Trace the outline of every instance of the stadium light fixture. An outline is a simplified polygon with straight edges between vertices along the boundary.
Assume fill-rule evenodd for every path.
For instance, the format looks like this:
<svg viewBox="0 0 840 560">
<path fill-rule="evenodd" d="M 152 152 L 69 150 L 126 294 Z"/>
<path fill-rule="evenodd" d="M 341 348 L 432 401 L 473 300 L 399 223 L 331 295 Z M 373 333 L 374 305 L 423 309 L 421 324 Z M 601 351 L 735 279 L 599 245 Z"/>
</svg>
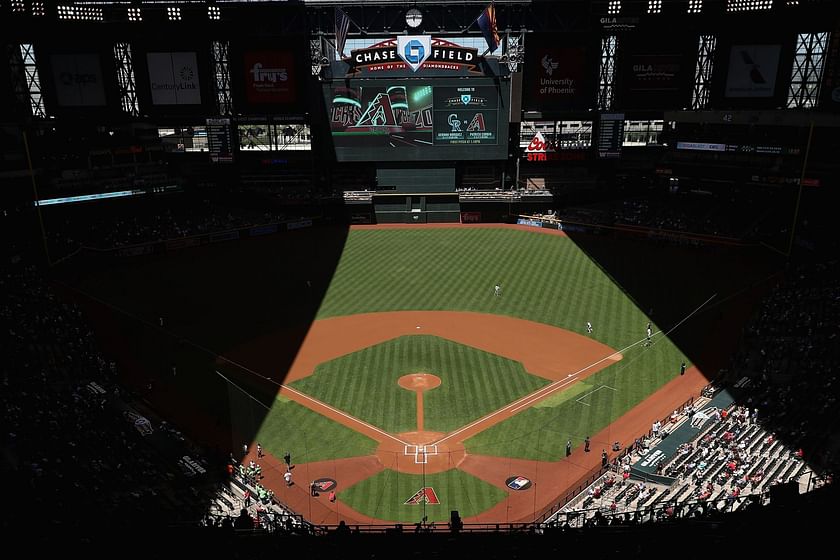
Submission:
<svg viewBox="0 0 840 560">
<path fill-rule="evenodd" d="M 773 8 L 773 0 L 727 0 L 727 12 L 741 12 L 752 11 L 769 10 Z"/>
</svg>

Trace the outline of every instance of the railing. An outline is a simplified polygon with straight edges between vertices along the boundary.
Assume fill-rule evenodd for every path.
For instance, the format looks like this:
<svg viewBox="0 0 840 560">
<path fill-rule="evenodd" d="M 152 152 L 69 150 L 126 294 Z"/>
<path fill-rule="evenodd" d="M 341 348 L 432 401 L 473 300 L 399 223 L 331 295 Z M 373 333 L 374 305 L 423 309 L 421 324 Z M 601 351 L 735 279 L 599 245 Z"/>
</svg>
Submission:
<svg viewBox="0 0 840 560">
<path fill-rule="evenodd" d="M 58 264 L 71 258 L 84 251 L 100 255 L 110 255 L 118 257 L 131 257 L 175 250 L 218 242 L 270 234 L 282 231 L 310 227 L 319 220 L 320 216 L 309 218 L 300 218 L 238 226 L 233 228 L 172 238 L 146 241 L 134 244 L 124 245 L 108 248 L 82 246 L 54 261 L 52 265 Z"/>
<path fill-rule="evenodd" d="M 284 524 L 284 527 L 288 528 L 287 523 L 289 521 L 296 527 L 304 529 L 305 532 L 309 533 L 313 532 L 313 525 L 309 522 L 300 514 L 296 513 L 288 506 L 272 495 L 269 499 L 269 504 L 282 511 L 276 511 L 272 512 L 278 517 L 276 521 Z M 256 481 L 245 478 L 236 473 L 229 479 L 241 489 L 250 491 L 252 495 L 257 495 L 256 488 Z"/>
<path fill-rule="evenodd" d="M 770 491 L 762 491 L 762 493 L 735 497 L 729 496 L 708 500 L 693 500 L 681 502 L 666 500 L 653 503 L 649 506 L 632 511 L 612 512 L 607 508 L 601 507 L 569 512 L 560 512 L 557 519 L 544 523 L 491 523 L 475 524 L 465 523 L 456 528 L 451 527 L 448 522 L 434 523 L 395 523 L 388 525 L 358 524 L 334 525 L 320 525 L 314 527 L 314 534 L 321 535 L 340 533 L 389 534 L 422 533 L 538 533 L 565 528 L 580 528 L 591 525 L 602 525 L 620 526 L 624 524 L 663 521 L 694 517 L 699 510 L 700 515 L 715 512 L 727 512 L 749 505 L 763 506 L 770 503 Z"/>
<path fill-rule="evenodd" d="M 677 503 L 673 500 L 665 500 L 634 511 L 614 512 L 602 507 L 570 512 L 561 512 L 556 520 L 543 524 L 544 529 L 567 527 L 582 527 L 590 523 L 594 520 L 613 525 L 629 522 L 637 523 L 653 521 L 678 519 L 691 516 L 699 509 L 702 514 L 714 511 L 720 512 L 731 511 L 742 506 L 746 503 L 763 505 L 769 502 L 769 493 L 764 493 L 735 497 L 729 496 L 712 500 L 694 500 Z"/>
<path fill-rule="evenodd" d="M 563 231 L 583 233 L 597 233 L 608 231 L 634 236 L 642 236 L 654 239 L 658 239 L 699 244 L 706 244 L 736 246 L 757 246 L 758 243 L 747 241 L 737 238 L 685 231 L 658 228 L 654 226 L 642 226 L 626 224 L 613 225 L 578 222 L 561 218 L 557 216 L 529 215 L 520 215 L 521 218 L 539 220 L 543 221 L 543 227 L 555 227 Z"/>
<path fill-rule="evenodd" d="M 573 485 L 574 490 L 567 492 L 562 500 L 549 508 L 544 510 L 534 521 L 534 523 L 542 523 L 556 514 L 564 507 L 570 503 L 599 478 L 611 468 L 611 464 L 606 466 L 599 466 L 591 470 Z M 633 445 L 625 447 L 623 451 L 617 456 L 613 458 L 612 465 L 620 464 L 622 459 L 637 449 L 637 444 L 635 441 Z M 689 406 L 693 405 L 695 398 L 691 397 L 680 406 L 677 410 L 684 410 Z M 662 419 L 662 423 L 667 423 L 670 419 L 670 415 Z M 650 429 L 645 437 L 649 437 L 653 434 Z"/>
<path fill-rule="evenodd" d="M 500 189 L 495 190 L 491 189 L 472 189 L 468 187 L 463 187 L 455 190 L 461 201 L 480 200 L 490 201 L 497 200 L 508 202 L 517 202 L 521 200 L 523 196 L 552 198 L 553 196 L 550 191 L 533 189 L 504 190 Z"/>
</svg>

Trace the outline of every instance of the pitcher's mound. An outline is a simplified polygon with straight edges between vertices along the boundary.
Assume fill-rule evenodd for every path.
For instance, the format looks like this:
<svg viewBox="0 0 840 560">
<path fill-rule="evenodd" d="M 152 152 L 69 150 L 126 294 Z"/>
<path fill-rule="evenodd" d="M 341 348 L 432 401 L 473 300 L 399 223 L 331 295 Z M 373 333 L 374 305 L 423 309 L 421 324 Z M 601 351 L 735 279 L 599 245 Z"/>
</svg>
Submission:
<svg viewBox="0 0 840 560">
<path fill-rule="evenodd" d="M 434 375 L 426 373 L 413 373 L 399 377 L 398 382 L 399 386 L 405 389 L 413 391 L 424 391 L 438 387 L 441 383 L 441 379 Z"/>
</svg>

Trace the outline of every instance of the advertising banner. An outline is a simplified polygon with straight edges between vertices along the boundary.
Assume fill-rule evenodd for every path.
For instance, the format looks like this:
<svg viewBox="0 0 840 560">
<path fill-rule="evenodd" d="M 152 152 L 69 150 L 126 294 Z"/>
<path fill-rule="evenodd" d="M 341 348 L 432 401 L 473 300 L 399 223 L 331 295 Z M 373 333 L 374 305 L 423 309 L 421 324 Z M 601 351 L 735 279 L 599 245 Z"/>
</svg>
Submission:
<svg viewBox="0 0 840 560">
<path fill-rule="evenodd" d="M 67 107 L 96 106 L 102 106 L 106 105 L 105 91 L 99 57 L 97 54 L 53 54 L 51 58 L 51 65 L 57 105 Z"/>
<path fill-rule="evenodd" d="M 297 221 L 291 222 L 286 223 L 286 229 L 290 231 L 300 229 L 311 227 L 313 223 L 311 219 L 302 219 Z"/>
<path fill-rule="evenodd" d="M 677 149 L 680 150 L 703 151 L 707 151 L 722 152 L 726 151 L 726 144 L 718 143 L 688 142 L 677 142 Z"/>
<path fill-rule="evenodd" d="M 650 110 L 681 109 L 689 105 L 694 74 L 695 57 L 687 53 L 696 52 L 696 39 L 685 33 L 679 34 L 665 31 L 653 37 L 645 35 L 634 35 L 620 40 L 617 65 L 617 84 L 616 105 L 623 109 Z"/>
<path fill-rule="evenodd" d="M 156 105 L 196 105 L 201 104 L 201 98 L 197 58 L 195 52 L 149 52 L 147 57 L 152 103 Z"/>
<path fill-rule="evenodd" d="M 475 211 L 461 211 L 461 223 L 481 223 L 481 212 Z"/>
<path fill-rule="evenodd" d="M 290 51 L 260 50 L 258 51 L 246 51 L 243 56 L 245 75 L 245 94 L 247 102 L 252 104 L 293 103 L 297 101 L 296 88 L 296 72 L 293 53 Z"/>
<path fill-rule="evenodd" d="M 728 98 L 769 98 L 775 95 L 776 83 L 782 45 L 733 45 L 730 52 L 729 63 L 724 96 Z"/>
<path fill-rule="evenodd" d="M 249 236 L 255 236 L 272 234 L 278 232 L 278 224 L 267 224 L 269 225 L 257 226 L 249 229 Z"/>
<path fill-rule="evenodd" d="M 197 237 L 190 237 L 171 240 L 165 242 L 165 246 L 167 250 L 176 250 L 185 248 L 194 247 L 201 245 L 201 238 L 196 236 Z"/>
<path fill-rule="evenodd" d="M 685 72 L 690 71 L 684 63 L 682 54 L 634 54 L 629 57 L 629 64 L 623 71 L 623 85 L 621 95 L 621 107 L 642 109 L 649 108 L 681 108 L 688 99 L 688 90 L 684 87 L 686 83 Z"/>
<path fill-rule="evenodd" d="M 239 231 L 229 231 L 220 233 L 212 234 L 209 237 L 209 241 L 212 243 L 232 240 L 239 239 L 240 235 Z"/>
<path fill-rule="evenodd" d="M 527 110 L 564 110 L 585 109 L 594 104 L 594 84 L 595 76 L 587 62 L 587 49 L 584 44 L 558 44 L 556 35 L 548 36 L 537 34 L 526 42 L 526 51 L 523 90 L 523 108 Z"/>
<path fill-rule="evenodd" d="M 347 77 L 377 77 L 424 76 L 422 77 L 459 75 L 472 76 L 480 76 L 486 74 L 482 67 L 485 59 L 479 55 L 476 48 L 462 46 L 442 38 L 425 35 L 401 35 L 393 38 L 386 39 L 366 48 L 352 50 L 350 56 L 345 58 L 337 64 L 333 73 Z"/>
</svg>

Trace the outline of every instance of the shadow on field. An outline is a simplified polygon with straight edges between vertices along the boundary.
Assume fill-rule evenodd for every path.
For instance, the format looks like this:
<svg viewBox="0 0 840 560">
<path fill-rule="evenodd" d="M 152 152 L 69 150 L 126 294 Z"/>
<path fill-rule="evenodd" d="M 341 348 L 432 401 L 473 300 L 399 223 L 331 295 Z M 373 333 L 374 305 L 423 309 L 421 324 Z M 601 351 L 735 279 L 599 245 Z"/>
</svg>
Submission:
<svg viewBox="0 0 840 560">
<path fill-rule="evenodd" d="M 777 256 L 759 247 L 705 247 L 679 246 L 664 242 L 619 238 L 614 234 L 600 235 L 566 232 L 571 240 L 592 259 L 679 348 L 710 381 L 722 370 L 727 367 L 739 341 L 742 330 L 759 300 L 773 286 L 775 279 L 770 277 L 783 266 Z M 639 338 L 644 338 L 646 325 L 639 325 Z M 674 364 L 674 371 L 678 371 L 680 364 Z"/>
<path fill-rule="evenodd" d="M 275 398 L 283 373 L 289 368 L 316 315 L 342 253 L 349 232 L 345 225 L 320 225 L 312 228 L 281 232 L 273 235 L 204 246 L 164 254 L 123 259 L 80 255 L 54 270 L 59 289 L 78 303 L 93 326 L 105 356 L 116 361 L 121 382 L 131 390 L 139 406 L 147 405 L 224 461 L 231 452 L 238 458 L 242 456 L 242 443 L 250 444 Z M 243 398 L 250 402 L 246 419 L 232 426 L 231 412 Z M 248 353 L 230 352 L 245 342 L 256 341 Z M 185 512 L 184 518 L 199 519 L 206 511 Z M 238 361 L 238 366 L 219 359 L 220 355 Z M 215 372 L 222 371 L 229 382 Z"/>
<path fill-rule="evenodd" d="M 311 228 L 193 248 L 163 254 L 122 259 L 79 255 L 57 268 L 54 274 L 67 295 L 77 301 L 94 327 L 105 355 L 117 361 L 120 381 L 131 390 L 140 407 L 147 405 L 215 454 L 220 463 L 231 454 L 241 459 L 243 444 L 252 444 L 318 311 L 338 265 L 348 237 L 347 226 L 323 225 Z M 668 335 L 710 380 L 727 364 L 743 326 L 759 297 L 773 284 L 766 278 L 779 264 L 766 251 L 753 248 L 701 248 L 660 245 L 655 242 L 571 233 L 570 238 L 664 331 L 668 331 L 715 293 L 717 297 Z M 199 519 L 207 510 L 181 512 L 185 519 Z M 645 324 L 640 324 L 639 339 L 644 336 Z"/>
</svg>

